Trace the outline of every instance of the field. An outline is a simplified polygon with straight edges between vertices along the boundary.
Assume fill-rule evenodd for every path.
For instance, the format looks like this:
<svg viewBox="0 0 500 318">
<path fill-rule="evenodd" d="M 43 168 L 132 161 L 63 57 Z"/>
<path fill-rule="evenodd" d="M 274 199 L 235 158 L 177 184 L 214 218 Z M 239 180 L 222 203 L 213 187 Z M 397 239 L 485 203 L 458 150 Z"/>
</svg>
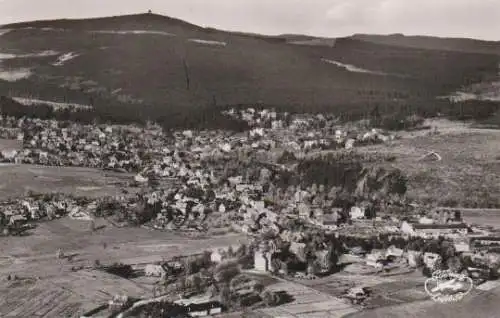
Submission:
<svg viewBox="0 0 500 318">
<path fill-rule="evenodd" d="M 487 227 L 493 227 L 495 230 L 500 228 L 500 209 L 462 209 L 462 215 L 466 223 Z"/>
<path fill-rule="evenodd" d="M 112 195 L 118 195 L 124 187 L 119 185 L 125 182 L 133 180 L 131 175 L 103 172 L 98 170 L 72 167 L 46 167 L 26 165 L 0 165 L 0 199 L 23 195 L 29 191 L 33 191 L 37 193 L 57 192 L 92 197 Z"/>
<path fill-rule="evenodd" d="M 387 164 L 401 169 L 408 175 L 409 183 L 408 196 L 417 200 L 422 200 L 437 206 L 457 206 L 477 208 L 499 207 L 500 185 L 500 163 L 498 149 L 500 149 L 500 130 L 482 129 L 475 129 L 463 124 L 444 121 L 434 121 L 430 123 L 441 133 L 434 135 L 427 135 L 434 130 L 411 134 L 403 133 L 403 138 L 392 142 L 389 146 L 385 145 L 371 146 L 358 150 L 364 152 L 374 152 L 386 154 L 395 157 L 395 161 Z M 422 160 L 422 157 L 432 151 L 437 153 L 442 157 L 441 161 Z"/>
<path fill-rule="evenodd" d="M 100 305 L 115 295 L 124 293 L 130 296 L 149 296 L 152 292 L 152 286 L 89 270 L 71 271 L 72 267 L 92 268 L 97 259 L 102 265 L 118 262 L 140 266 L 176 256 L 202 252 L 208 249 L 226 246 L 247 241 L 245 236 L 234 235 L 204 238 L 203 240 L 189 238 L 180 234 L 155 231 L 143 228 L 117 228 L 102 218 L 96 220 L 97 231 L 93 233 L 89 231 L 89 225 L 86 221 L 74 220 L 67 217 L 53 221 L 42 222 L 25 236 L 0 238 L 0 293 L 8 297 L 1 297 L 0 317 L 71 317 Z M 66 167 L 42 167 L 25 165 L 0 166 L 0 176 L 3 186 L 0 192 L 1 198 L 22 195 L 27 190 L 33 190 L 37 192 L 63 192 L 88 196 L 94 196 L 118 194 L 123 187 L 115 184 L 132 178 L 128 175 L 108 173 L 96 170 Z M 56 258 L 56 252 L 59 248 L 71 259 L 61 260 Z M 19 280 L 7 282 L 7 275 L 17 275 Z"/>
<path fill-rule="evenodd" d="M 487 318 L 491 318 L 498 317 L 498 298 L 500 290 L 498 287 L 488 291 L 481 291 L 473 290 L 470 294 L 466 295 L 464 299 L 456 303 L 443 304 L 435 302 L 431 300 L 420 301 L 393 306 L 380 308 L 356 313 L 346 316 L 350 318 L 383 318 L 410 317 L 418 318 L 422 317 L 443 318 L 447 317 L 462 318 L 476 317 Z"/>
<path fill-rule="evenodd" d="M 334 297 L 297 283 L 284 281 L 273 285 L 268 289 L 277 291 L 284 290 L 294 298 L 293 302 L 274 308 L 267 308 L 256 311 L 251 317 L 291 317 L 311 318 L 315 317 L 320 318 L 340 318 L 347 314 L 358 311 L 359 310 L 340 298 Z"/>
<path fill-rule="evenodd" d="M 133 175 L 126 173 L 118 173 L 89 168 L 69 167 L 57 167 L 41 166 L 22 164 L 0 164 L 0 200 L 12 197 L 22 196 L 31 190 L 37 193 L 43 193 L 60 192 L 75 195 L 92 197 L 107 196 L 122 194 L 122 189 L 126 189 L 133 193 L 134 189 L 128 188 L 127 183 L 133 180 Z M 13 140 L 0 139 L 0 151 L 7 150 L 19 150 L 23 147 L 19 141 Z"/>
<path fill-rule="evenodd" d="M 70 269 L 74 266 L 92 267 L 97 259 L 102 265 L 117 262 L 139 265 L 165 260 L 175 256 L 198 253 L 208 249 L 226 246 L 240 242 L 246 242 L 246 237 L 237 235 L 214 237 L 199 240 L 189 239 L 178 234 L 153 231 L 142 228 L 115 228 L 104 220 L 97 220 L 96 225 L 102 229 L 91 233 L 86 222 L 65 218 L 54 221 L 43 223 L 27 236 L 19 237 L 3 237 L 0 241 L 0 250 L 4 251 L 0 260 L 1 293 L 8 293 L 9 297 L 2 297 L 5 304 L 0 309 L 0 317 L 62 317 L 67 315 L 60 313 L 64 310 L 82 313 L 103 303 L 118 293 L 138 297 L 152 296 L 152 285 L 128 280 L 100 272 L 87 269 L 74 272 Z M 56 251 L 60 248 L 71 260 L 61 260 L 56 258 Z M 8 286 L 5 278 L 9 275 L 17 275 L 19 280 L 10 282 L 17 287 Z M 36 302 L 43 302 L 45 298 L 53 302 L 47 302 L 42 306 L 30 306 Z"/>
</svg>

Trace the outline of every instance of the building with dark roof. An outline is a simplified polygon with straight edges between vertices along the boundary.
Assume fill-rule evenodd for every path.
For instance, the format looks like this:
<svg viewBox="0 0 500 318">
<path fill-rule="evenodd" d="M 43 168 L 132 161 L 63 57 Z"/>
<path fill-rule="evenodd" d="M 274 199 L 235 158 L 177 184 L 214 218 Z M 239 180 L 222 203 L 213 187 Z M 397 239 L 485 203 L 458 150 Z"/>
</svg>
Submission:
<svg viewBox="0 0 500 318">
<path fill-rule="evenodd" d="M 466 235 L 469 231 L 469 227 L 466 223 L 444 224 L 427 224 L 411 223 L 404 221 L 401 226 L 401 231 L 405 234 L 415 236 L 426 237 L 449 236 L 459 236 Z"/>
</svg>

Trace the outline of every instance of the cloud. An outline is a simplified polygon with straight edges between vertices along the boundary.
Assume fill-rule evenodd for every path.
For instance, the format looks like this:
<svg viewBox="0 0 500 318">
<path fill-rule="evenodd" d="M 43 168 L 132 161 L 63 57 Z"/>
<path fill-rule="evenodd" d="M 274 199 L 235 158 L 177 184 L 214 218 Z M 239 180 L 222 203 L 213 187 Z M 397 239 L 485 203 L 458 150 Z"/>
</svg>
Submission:
<svg viewBox="0 0 500 318">
<path fill-rule="evenodd" d="M 420 0 L 416 1 L 402 0 L 260 0 L 191 0 L 174 1 L 154 0 L 107 0 L 105 5 L 99 0 L 2 0 L 0 4 L 0 23 L 45 18 L 75 17 L 75 18 L 143 12 L 151 9 L 155 12 L 187 20 L 192 23 L 226 29 L 270 34 L 291 33 L 303 33 L 324 36 L 343 36 L 355 33 L 395 33 L 436 35 L 443 36 L 464 36 L 500 40 L 500 0 Z"/>
</svg>

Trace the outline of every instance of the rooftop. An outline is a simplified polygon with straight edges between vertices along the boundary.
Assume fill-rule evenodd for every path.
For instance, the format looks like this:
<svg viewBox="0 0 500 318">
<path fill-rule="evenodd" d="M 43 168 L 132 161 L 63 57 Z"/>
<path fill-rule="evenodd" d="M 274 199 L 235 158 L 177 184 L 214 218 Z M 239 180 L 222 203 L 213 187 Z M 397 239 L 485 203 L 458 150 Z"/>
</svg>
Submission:
<svg viewBox="0 0 500 318">
<path fill-rule="evenodd" d="M 415 228 L 413 229 L 423 229 L 421 230 L 430 229 L 466 229 L 468 228 L 467 224 L 463 223 L 453 224 L 426 224 L 412 223 L 414 224 L 410 224 Z"/>
</svg>

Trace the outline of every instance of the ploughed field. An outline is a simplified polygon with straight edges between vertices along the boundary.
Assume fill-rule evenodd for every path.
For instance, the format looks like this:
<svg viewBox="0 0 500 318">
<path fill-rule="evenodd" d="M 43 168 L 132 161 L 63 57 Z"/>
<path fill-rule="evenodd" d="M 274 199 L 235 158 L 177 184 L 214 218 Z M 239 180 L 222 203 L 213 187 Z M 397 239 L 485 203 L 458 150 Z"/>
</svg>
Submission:
<svg viewBox="0 0 500 318">
<path fill-rule="evenodd" d="M 90 233 L 88 222 L 66 218 L 42 223 L 27 236 L 15 237 L 1 237 L 0 242 L 0 293 L 8 297 L 1 297 L 0 317 L 75 317 L 106 302 L 115 295 L 124 293 L 133 297 L 148 297 L 152 295 L 152 286 L 143 284 L 91 269 L 97 260 L 104 265 L 117 262 L 140 267 L 145 264 L 169 259 L 176 256 L 200 253 L 211 248 L 223 247 L 240 242 L 246 242 L 246 237 L 242 235 L 231 235 L 205 238 L 201 240 L 191 239 L 175 233 L 168 233 L 141 228 L 116 228 L 101 218 L 96 220 L 97 231 Z M 56 252 L 59 248 L 71 259 L 56 259 Z M 17 275 L 18 281 L 7 281 L 7 275 Z M 77 271 L 72 271 L 73 267 L 83 268 Z M 47 299 L 54 301 L 49 302 L 43 301 Z"/>
<path fill-rule="evenodd" d="M 119 173 L 111 173 L 92 169 L 72 167 L 52 167 L 28 165 L 0 165 L 0 199 L 19 196 L 31 191 L 38 193 L 44 193 L 57 192 L 90 197 L 114 195 L 119 195 L 127 182 L 132 180 L 132 176 Z"/>
<path fill-rule="evenodd" d="M 21 164 L 0 164 L 0 200 L 6 199 L 10 197 L 18 197 L 23 195 L 30 191 L 37 193 L 43 193 L 58 192 L 75 195 L 93 197 L 119 195 L 125 187 L 128 190 L 128 182 L 133 180 L 133 175 L 125 173 L 118 173 L 89 168 L 71 167 L 59 167 L 41 166 Z M 20 150 L 23 147 L 19 141 L 13 140 L 0 139 L 0 151 Z"/>
</svg>

